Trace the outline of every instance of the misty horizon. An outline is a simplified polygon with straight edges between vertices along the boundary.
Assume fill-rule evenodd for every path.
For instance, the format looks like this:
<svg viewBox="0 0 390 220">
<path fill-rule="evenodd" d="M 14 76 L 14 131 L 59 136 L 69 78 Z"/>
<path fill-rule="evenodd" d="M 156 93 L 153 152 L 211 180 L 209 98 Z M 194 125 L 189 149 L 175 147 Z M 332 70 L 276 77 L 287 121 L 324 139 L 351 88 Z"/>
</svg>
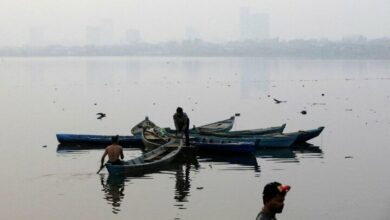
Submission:
<svg viewBox="0 0 390 220">
<path fill-rule="evenodd" d="M 5 19 L 0 21 L 0 47 L 37 46 L 59 45 L 68 46 L 127 44 L 133 42 L 157 43 L 198 39 L 214 43 L 225 43 L 234 41 L 272 39 L 278 39 L 287 41 L 295 39 L 325 39 L 336 41 L 353 36 L 364 36 L 368 39 L 386 38 L 390 36 L 390 18 L 388 14 L 390 10 L 390 2 L 384 0 L 362 1 L 358 3 L 351 0 L 329 1 L 313 1 L 309 2 L 301 0 L 285 2 L 280 2 L 267 0 L 259 2 L 250 0 L 242 1 L 235 0 L 227 2 L 221 0 L 207 1 L 170 0 L 161 2 L 148 0 L 131 2 L 122 0 L 111 2 L 100 0 L 86 0 L 82 2 L 71 0 L 42 0 L 38 1 L 18 0 L 14 1 L 7 0 L 0 2 L 0 11 Z"/>
</svg>

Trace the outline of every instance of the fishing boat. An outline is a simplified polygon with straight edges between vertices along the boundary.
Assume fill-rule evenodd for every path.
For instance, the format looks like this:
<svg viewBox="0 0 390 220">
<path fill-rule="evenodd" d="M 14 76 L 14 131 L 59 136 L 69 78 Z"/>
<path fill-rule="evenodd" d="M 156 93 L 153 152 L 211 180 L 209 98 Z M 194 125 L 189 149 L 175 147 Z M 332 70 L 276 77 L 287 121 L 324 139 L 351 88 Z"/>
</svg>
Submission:
<svg viewBox="0 0 390 220">
<path fill-rule="evenodd" d="M 192 134 L 197 134 L 200 132 L 226 132 L 231 130 L 233 126 L 235 119 L 234 115 L 228 119 L 223 120 L 212 123 L 197 127 L 195 125 L 193 128 L 189 129 L 189 133 Z M 152 122 L 146 116 L 146 118 L 131 129 L 131 133 L 134 135 L 139 135 L 139 137 L 142 133 L 143 129 L 148 128 L 154 128 L 152 127 L 160 128 L 156 124 Z M 164 128 L 167 132 L 173 134 L 177 132 L 175 130 L 168 127 Z"/>
<path fill-rule="evenodd" d="M 201 153 L 207 153 L 230 154 L 253 154 L 256 150 L 255 146 L 255 142 L 251 141 L 244 141 L 246 142 L 241 141 L 227 140 L 220 139 L 216 141 L 212 139 L 205 137 L 197 137 L 191 141 L 191 144 L 197 148 Z"/>
<path fill-rule="evenodd" d="M 203 137 L 207 137 L 214 140 L 216 142 L 231 140 L 234 141 L 240 141 L 244 142 L 247 141 L 251 141 L 255 142 L 255 146 L 258 148 L 279 147 L 291 147 L 295 144 L 304 143 L 318 136 L 322 131 L 325 127 L 318 127 L 320 128 L 307 130 L 287 133 L 273 133 L 261 135 L 230 135 L 228 134 L 232 132 L 220 133 L 209 133 L 206 135 L 202 135 Z M 211 134 L 216 134 L 215 136 L 211 136 Z"/>
<path fill-rule="evenodd" d="M 62 144 L 81 144 L 88 145 L 86 144 L 93 145 L 107 145 L 111 144 L 111 141 L 112 135 L 99 135 L 79 134 L 56 134 L 57 140 Z M 142 145 L 142 138 L 138 136 L 119 136 L 119 144 L 125 147 L 128 146 L 138 146 Z"/>
<path fill-rule="evenodd" d="M 203 135 L 207 135 L 221 137 L 239 137 L 246 136 L 261 135 L 278 133 L 282 133 L 286 126 L 286 124 L 282 124 L 284 125 L 271 127 L 265 128 L 254 129 L 246 130 L 240 130 L 224 132 L 219 132 L 201 131 L 200 134 Z"/>
<path fill-rule="evenodd" d="M 155 123 L 149 120 L 148 116 L 146 116 L 144 120 L 140 122 L 131 129 L 131 133 L 136 136 L 140 136 L 145 128 L 158 127 Z"/>
<path fill-rule="evenodd" d="M 298 134 L 297 141 L 296 139 L 295 143 L 303 143 L 308 141 L 320 135 L 324 128 L 324 127 L 321 126 L 316 129 L 313 129 L 288 133 L 286 134 Z"/>
<path fill-rule="evenodd" d="M 230 131 L 233 127 L 234 122 L 235 120 L 235 116 L 233 116 L 228 119 L 223 120 L 208 124 L 199 127 L 195 127 L 194 129 L 199 132 L 225 132 Z"/>
<path fill-rule="evenodd" d="M 123 164 L 117 165 L 110 164 L 108 161 L 105 166 L 109 173 L 110 174 L 114 175 L 135 174 L 153 172 L 157 171 L 170 163 L 178 156 L 181 151 L 183 147 L 183 141 L 179 139 L 173 139 L 165 144 L 140 156 L 130 160 L 124 161 Z"/>
<path fill-rule="evenodd" d="M 144 146 L 146 151 L 157 148 L 158 147 L 169 142 L 172 139 L 166 135 L 162 134 L 163 129 L 157 128 L 147 128 L 145 129 L 144 129 L 141 135 L 142 142 Z"/>
<path fill-rule="evenodd" d="M 234 154 L 253 154 L 256 149 L 254 141 L 245 141 L 223 140 L 221 139 L 216 141 L 212 139 L 200 136 L 190 138 L 190 142 L 191 146 L 195 147 L 199 151 L 205 153 L 210 153 L 229 154 L 233 153 Z M 145 149 L 148 150 L 153 149 L 162 144 L 167 143 L 171 139 L 175 137 L 168 133 L 166 133 L 165 129 L 157 128 L 152 128 L 150 129 L 145 129 L 142 136 L 142 141 L 145 145 Z"/>
<path fill-rule="evenodd" d="M 291 147 L 295 142 L 298 136 L 298 134 L 293 133 L 291 134 L 271 134 L 255 136 L 251 136 L 231 137 L 223 137 L 207 136 L 203 136 L 203 137 L 208 139 L 213 142 L 218 143 L 230 141 L 237 142 L 253 142 L 256 148 L 261 148 L 274 147 L 272 148 L 281 147 Z"/>
</svg>

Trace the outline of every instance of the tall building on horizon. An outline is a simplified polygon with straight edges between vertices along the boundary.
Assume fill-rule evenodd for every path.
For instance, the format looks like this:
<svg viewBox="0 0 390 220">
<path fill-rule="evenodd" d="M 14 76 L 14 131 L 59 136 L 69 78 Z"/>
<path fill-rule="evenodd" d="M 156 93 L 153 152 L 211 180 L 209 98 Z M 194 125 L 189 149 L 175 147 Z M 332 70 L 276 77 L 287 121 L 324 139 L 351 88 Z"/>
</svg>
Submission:
<svg viewBox="0 0 390 220">
<path fill-rule="evenodd" d="M 269 38 L 269 28 L 270 30 L 269 23 L 269 15 L 265 13 L 251 13 L 249 9 L 250 8 L 241 8 L 240 11 L 240 40 L 244 41 L 247 40 L 259 41 L 262 40 Z"/>
</svg>

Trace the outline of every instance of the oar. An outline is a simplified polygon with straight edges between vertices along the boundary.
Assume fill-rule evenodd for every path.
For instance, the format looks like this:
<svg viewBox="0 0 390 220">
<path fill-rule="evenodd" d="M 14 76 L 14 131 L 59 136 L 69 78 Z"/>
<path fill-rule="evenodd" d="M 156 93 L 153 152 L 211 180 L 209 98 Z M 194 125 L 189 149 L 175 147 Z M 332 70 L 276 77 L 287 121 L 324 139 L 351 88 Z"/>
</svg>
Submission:
<svg viewBox="0 0 390 220">
<path fill-rule="evenodd" d="M 101 166 L 97 172 L 98 175 L 99 173 L 104 167 L 104 164 L 103 166 Z"/>
</svg>

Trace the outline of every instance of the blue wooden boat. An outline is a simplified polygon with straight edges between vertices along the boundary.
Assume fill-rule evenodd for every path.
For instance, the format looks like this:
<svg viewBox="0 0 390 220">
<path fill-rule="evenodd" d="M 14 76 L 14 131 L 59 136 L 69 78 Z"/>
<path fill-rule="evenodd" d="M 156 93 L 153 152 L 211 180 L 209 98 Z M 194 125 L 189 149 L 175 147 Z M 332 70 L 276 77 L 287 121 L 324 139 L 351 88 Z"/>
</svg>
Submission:
<svg viewBox="0 0 390 220">
<path fill-rule="evenodd" d="M 285 133 L 288 134 L 298 134 L 297 141 L 296 139 L 295 143 L 303 143 L 308 141 L 320 135 L 324 128 L 324 127 L 321 126 L 316 129 L 307 130 L 294 132 L 290 133 Z"/>
<path fill-rule="evenodd" d="M 182 140 L 174 139 L 165 144 L 159 147 L 140 156 L 130 160 L 125 161 L 120 165 L 114 165 L 107 162 L 105 166 L 109 173 L 109 174 L 114 175 L 137 174 L 144 173 L 155 172 L 163 168 L 174 160 L 178 156 L 181 151 L 183 147 Z"/>
<path fill-rule="evenodd" d="M 307 142 L 309 140 L 318 136 L 322 131 L 325 127 L 320 127 L 316 129 L 286 133 L 277 133 L 261 135 L 229 135 L 230 132 L 224 133 L 218 133 L 218 136 L 203 135 L 200 137 L 205 137 L 212 138 L 216 142 L 226 141 L 228 140 L 245 142 L 250 141 L 255 142 L 255 146 L 258 148 L 292 147 L 294 144 Z"/>
<path fill-rule="evenodd" d="M 198 150 L 203 152 L 225 154 L 233 153 L 238 154 L 252 154 L 256 150 L 254 141 L 243 141 L 225 140 L 219 139 L 221 140 L 215 140 L 210 138 L 200 137 L 194 137 L 190 139 L 191 146 L 194 146 Z M 157 128 L 151 128 L 149 129 L 145 129 L 142 134 L 142 141 L 144 144 L 146 150 L 154 149 L 164 143 L 166 143 L 175 137 L 165 132 L 165 129 Z"/>
<path fill-rule="evenodd" d="M 77 134 L 56 134 L 57 140 L 62 144 L 80 144 L 101 145 L 107 145 L 111 144 L 111 137 L 113 136 L 105 135 L 99 135 Z M 137 136 L 119 136 L 119 144 L 123 146 L 142 146 L 142 141 L 141 137 Z"/>
<path fill-rule="evenodd" d="M 278 133 L 282 133 L 286 126 L 286 124 L 282 124 L 284 125 L 271 127 L 265 128 L 254 129 L 246 130 L 241 130 L 222 132 L 211 132 L 203 131 L 199 133 L 202 135 L 207 135 L 221 137 L 240 137 L 247 136 L 262 135 Z"/>
<path fill-rule="evenodd" d="M 252 154 L 256 151 L 255 142 L 251 141 L 241 142 L 242 141 L 226 140 L 221 139 L 216 141 L 216 140 L 204 137 L 197 137 L 191 141 L 191 144 L 196 147 L 199 151 L 204 152 L 210 153 L 229 154 Z"/>
<path fill-rule="evenodd" d="M 296 140 L 298 136 L 298 134 L 267 134 L 269 135 L 253 136 L 229 137 L 223 137 L 207 136 L 203 136 L 201 137 L 206 138 L 212 141 L 217 143 L 222 142 L 232 141 L 239 142 L 253 142 L 256 148 L 265 148 L 270 147 L 274 148 L 279 147 L 291 147 L 294 143 Z"/>
</svg>

